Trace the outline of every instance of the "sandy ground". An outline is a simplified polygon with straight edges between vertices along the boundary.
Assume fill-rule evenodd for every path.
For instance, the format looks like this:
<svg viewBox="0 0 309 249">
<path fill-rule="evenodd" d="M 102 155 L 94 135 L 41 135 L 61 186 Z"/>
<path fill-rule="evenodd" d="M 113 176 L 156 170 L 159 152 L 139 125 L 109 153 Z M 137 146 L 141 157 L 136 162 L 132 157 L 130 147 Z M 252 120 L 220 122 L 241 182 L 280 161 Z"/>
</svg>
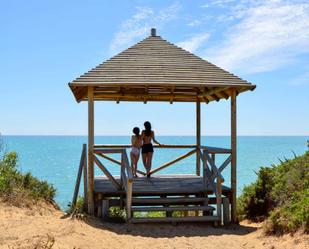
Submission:
<svg viewBox="0 0 309 249">
<path fill-rule="evenodd" d="M 232 225 L 226 228 L 215 228 L 209 225 L 195 224 L 162 225 L 154 224 L 128 226 L 125 224 L 115 224 L 93 220 L 84 221 L 76 219 L 64 218 L 62 211 L 56 211 L 52 208 L 37 209 L 35 210 L 23 209 L 0 204 L 0 248 L 12 249 L 21 248 L 59 248 L 80 249 L 87 248 L 91 249 L 102 248 L 120 248 L 124 249 L 135 248 L 213 248 L 220 249 L 227 248 L 231 249 L 248 248 L 268 248 L 277 249 L 284 248 L 289 249 L 293 248 L 298 249 L 302 249 L 309 248 L 309 236 L 300 234 L 277 237 L 272 236 L 268 237 L 264 236 L 260 228 L 261 224 L 244 222 L 239 226 Z"/>
</svg>

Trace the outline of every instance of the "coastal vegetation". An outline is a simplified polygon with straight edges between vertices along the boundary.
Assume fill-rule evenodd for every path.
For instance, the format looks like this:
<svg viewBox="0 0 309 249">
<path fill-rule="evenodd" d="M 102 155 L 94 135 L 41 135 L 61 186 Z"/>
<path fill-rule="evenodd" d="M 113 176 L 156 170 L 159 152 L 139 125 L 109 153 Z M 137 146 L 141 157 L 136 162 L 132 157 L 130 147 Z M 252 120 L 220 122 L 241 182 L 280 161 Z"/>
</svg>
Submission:
<svg viewBox="0 0 309 249">
<path fill-rule="evenodd" d="M 257 180 L 253 183 L 245 187 L 242 194 L 238 200 L 238 204 L 239 218 L 253 220 L 266 219 L 264 228 L 267 233 L 272 233 L 281 234 L 291 232 L 295 232 L 300 229 L 309 232 L 309 152 L 301 156 L 296 156 L 292 159 L 288 159 L 280 160 L 280 164 L 269 167 L 261 167 L 257 174 Z"/>
<path fill-rule="evenodd" d="M 54 204 L 54 198 L 56 193 L 56 189 L 50 184 L 46 181 L 42 181 L 35 177 L 29 172 L 25 173 L 21 173 L 18 169 L 18 157 L 16 152 L 9 152 L 7 153 L 3 153 L 0 157 L 0 198 L 4 201 L 16 206 L 28 206 L 37 202 L 41 200 Z"/>
</svg>

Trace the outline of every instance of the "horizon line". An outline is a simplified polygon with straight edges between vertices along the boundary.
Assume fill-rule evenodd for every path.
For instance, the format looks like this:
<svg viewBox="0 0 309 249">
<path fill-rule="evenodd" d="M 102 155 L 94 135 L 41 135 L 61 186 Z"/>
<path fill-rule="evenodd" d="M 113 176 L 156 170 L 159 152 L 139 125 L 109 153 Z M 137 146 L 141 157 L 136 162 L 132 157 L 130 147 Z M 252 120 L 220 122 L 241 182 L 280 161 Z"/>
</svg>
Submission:
<svg viewBox="0 0 309 249">
<path fill-rule="evenodd" d="M 89 135 L 85 134 L 1 134 L 0 132 L 0 137 L 9 136 L 59 136 L 66 136 L 71 137 L 75 136 L 86 137 Z M 309 134 L 305 135 L 306 134 L 300 134 L 296 135 L 291 134 L 285 135 L 287 134 L 266 134 L 268 135 L 262 134 L 256 134 L 252 135 L 244 134 L 240 134 L 236 136 L 242 136 L 251 137 L 255 136 L 256 137 L 304 137 L 308 136 L 309 138 Z M 175 134 L 169 135 L 165 134 L 163 135 L 155 135 L 158 137 L 168 137 L 172 136 L 179 137 L 196 137 L 196 135 L 192 134 L 180 135 L 182 134 Z M 116 134 L 118 135 L 110 134 L 99 134 L 94 136 L 94 137 L 99 136 L 112 137 L 116 137 L 131 136 L 131 134 Z M 209 135 L 205 134 L 202 134 L 201 137 L 206 136 L 216 136 L 229 137 L 232 135 L 222 134 L 213 134 Z"/>
</svg>

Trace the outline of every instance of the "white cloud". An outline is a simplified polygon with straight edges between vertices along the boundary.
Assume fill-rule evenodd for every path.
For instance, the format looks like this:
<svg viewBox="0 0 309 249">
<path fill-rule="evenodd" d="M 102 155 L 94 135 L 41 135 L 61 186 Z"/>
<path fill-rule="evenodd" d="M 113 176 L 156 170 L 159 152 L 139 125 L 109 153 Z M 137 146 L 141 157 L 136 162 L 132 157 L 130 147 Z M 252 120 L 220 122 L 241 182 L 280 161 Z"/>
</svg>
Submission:
<svg viewBox="0 0 309 249">
<path fill-rule="evenodd" d="M 190 52 L 197 52 L 207 59 L 213 62 L 223 68 L 240 73 L 245 74 L 264 72 L 276 70 L 301 61 L 300 57 L 309 53 L 309 3 L 303 3 L 299 1 L 286 1 L 274 0 L 270 1 L 254 0 L 242 0 L 238 1 L 226 0 L 216 0 L 207 2 L 207 9 L 204 15 L 194 17 L 190 22 L 179 14 L 181 7 L 179 3 L 173 4 L 164 8 L 158 9 L 146 7 L 142 7 L 136 8 L 136 13 L 123 22 L 119 30 L 115 35 L 110 45 L 110 54 L 112 55 L 128 47 L 138 40 L 143 38 L 149 34 L 150 28 L 155 27 L 159 29 L 159 32 L 176 19 L 181 22 L 186 22 L 190 29 L 198 31 L 201 27 L 207 28 L 207 33 L 199 33 L 177 44 Z M 208 8 L 220 8 L 219 15 L 213 16 Z M 208 42 L 210 36 L 214 39 Z"/>
<path fill-rule="evenodd" d="M 208 39 L 210 35 L 207 33 L 201 33 L 203 34 L 199 34 L 195 35 L 189 39 L 179 43 L 177 45 L 182 48 L 193 53 L 194 52 L 205 43 Z"/>
<path fill-rule="evenodd" d="M 213 6 L 218 7 L 225 7 L 229 4 L 235 2 L 235 0 L 215 0 L 211 1 L 208 1 L 207 4 L 202 5 L 201 8 L 208 8 Z"/>
<path fill-rule="evenodd" d="M 149 32 L 150 34 L 150 29 L 153 27 L 161 29 L 168 23 L 177 18 L 178 13 L 181 7 L 177 2 L 167 7 L 156 11 L 152 8 L 146 7 L 137 7 L 136 12 L 132 17 L 122 23 L 120 30 L 115 34 L 113 39 L 110 45 L 110 53 L 115 54 L 126 48 L 134 43 L 138 39 L 144 38 Z"/>
<path fill-rule="evenodd" d="M 253 73 L 271 71 L 296 62 L 298 55 L 309 52 L 309 4 L 296 2 L 267 1 L 269 2 L 263 2 L 258 5 L 248 7 L 244 10 L 243 5 L 230 15 L 239 18 L 239 22 L 230 27 L 223 41 L 216 46 L 211 48 L 206 51 L 207 58 L 224 68 L 230 70 L 237 70 L 243 73 Z"/>
<path fill-rule="evenodd" d="M 189 22 L 188 25 L 189 26 L 193 27 L 201 25 L 201 21 L 199 20 L 193 20 Z"/>
</svg>

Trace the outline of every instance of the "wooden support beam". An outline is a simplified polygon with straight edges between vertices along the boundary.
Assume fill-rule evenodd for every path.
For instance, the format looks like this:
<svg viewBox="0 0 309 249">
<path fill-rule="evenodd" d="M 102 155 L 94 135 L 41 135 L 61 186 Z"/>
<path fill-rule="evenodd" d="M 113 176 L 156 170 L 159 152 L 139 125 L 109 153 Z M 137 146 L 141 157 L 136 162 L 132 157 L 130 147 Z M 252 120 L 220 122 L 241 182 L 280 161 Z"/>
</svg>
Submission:
<svg viewBox="0 0 309 249">
<path fill-rule="evenodd" d="M 174 96 L 174 87 L 171 87 L 171 91 L 170 104 L 173 104 Z"/>
<path fill-rule="evenodd" d="M 94 215 L 94 163 L 93 159 L 94 141 L 94 96 L 93 87 L 89 86 L 88 87 L 88 94 L 87 92 L 88 98 L 88 212 L 90 215 Z"/>
<path fill-rule="evenodd" d="M 208 97 L 203 97 L 203 99 L 207 105 L 210 101 L 206 98 Z"/>
<path fill-rule="evenodd" d="M 95 148 L 94 151 L 94 153 L 99 154 L 99 153 L 112 154 L 120 154 L 122 153 L 122 149 L 112 148 Z"/>
<path fill-rule="evenodd" d="M 173 164 L 193 154 L 196 152 L 196 149 L 195 149 L 191 151 L 171 161 L 166 163 L 159 167 L 151 171 L 150 174 L 153 174 Z"/>
<path fill-rule="evenodd" d="M 98 155 L 116 164 L 120 166 L 122 165 L 121 162 L 115 159 L 105 155 L 106 154 L 100 153 L 95 153 Z M 146 176 L 146 173 L 142 171 L 138 170 L 137 171 L 137 172 L 145 176 Z"/>
<path fill-rule="evenodd" d="M 115 153 L 122 153 L 122 149 L 129 148 L 133 147 L 132 146 L 131 144 L 97 144 L 93 147 L 95 147 L 95 152 L 101 152 L 106 153 L 112 149 L 121 149 L 114 152 Z M 166 144 L 162 145 L 154 145 L 154 148 L 158 148 L 162 149 L 164 148 L 181 149 L 185 149 L 196 148 L 196 145 L 194 144 L 185 144 L 187 145 L 179 144 Z M 230 153 L 230 151 L 229 149 L 225 149 L 213 147 L 201 146 L 202 147 L 208 150 L 215 150 L 213 149 L 222 150 L 226 150 L 229 151 L 224 153 Z M 219 152 L 215 151 L 215 153 L 220 153 L 220 150 Z M 99 150 L 101 149 L 108 149 L 106 150 Z"/>
<path fill-rule="evenodd" d="M 226 91 L 222 91 L 218 93 L 221 98 L 224 97 L 222 98 L 228 99 L 229 97 L 230 96 L 226 93 L 224 92 Z"/>
<path fill-rule="evenodd" d="M 201 106 L 200 101 L 197 101 L 196 104 L 196 144 L 197 148 L 196 159 L 196 175 L 200 176 L 200 161 L 201 161 L 200 157 L 200 153 L 201 137 Z"/>
<path fill-rule="evenodd" d="M 217 87 L 213 87 L 215 88 L 211 88 L 204 91 L 200 94 L 197 96 L 202 97 L 206 97 L 217 93 L 218 92 L 226 90 L 228 88 Z"/>
<path fill-rule="evenodd" d="M 237 218 L 236 202 L 237 190 L 237 173 L 236 175 L 237 169 L 237 131 L 236 124 L 237 126 L 236 119 L 236 92 L 235 88 L 232 92 L 231 99 L 231 152 L 232 150 L 231 155 L 232 156 L 231 161 L 231 188 L 232 192 L 231 207 L 231 216 L 232 222 L 236 223 L 238 219 Z"/>
<path fill-rule="evenodd" d="M 72 202 L 72 207 L 75 208 L 78 196 L 80 185 L 81 178 L 83 171 L 85 161 L 86 153 L 86 146 L 84 143 L 83 146 L 80 162 L 79 168 L 76 181 L 73 197 Z"/>
<path fill-rule="evenodd" d="M 205 150 L 204 152 L 201 152 L 200 151 L 203 164 L 203 186 L 206 194 L 208 185 L 211 185 L 212 188 L 215 192 L 216 187 L 213 180 L 211 172 L 208 166 L 206 155 L 206 154 Z"/>
<path fill-rule="evenodd" d="M 207 152 L 206 153 L 204 152 L 205 153 L 205 157 L 206 159 L 209 163 L 211 167 L 213 178 L 214 180 L 216 177 L 220 177 L 224 183 L 224 179 L 220 172 L 216 166 L 214 162 Z"/>
<path fill-rule="evenodd" d="M 225 168 L 231 161 L 231 157 L 232 159 L 231 154 L 222 164 L 219 168 L 219 170 L 218 168 L 219 172 L 222 172 Z"/>
<path fill-rule="evenodd" d="M 94 156 L 94 160 L 97 165 L 103 172 L 112 183 L 116 189 L 121 190 L 121 186 L 120 185 L 117 181 L 111 174 L 104 166 L 99 160 L 96 156 Z"/>
<path fill-rule="evenodd" d="M 217 102 L 221 99 L 216 95 L 218 94 L 212 94 L 211 97 L 214 98 Z"/>
<path fill-rule="evenodd" d="M 121 165 L 121 162 L 115 159 L 105 155 L 102 153 L 96 152 L 96 154 L 112 162 L 116 164 Z"/>
<path fill-rule="evenodd" d="M 145 88 L 144 97 L 143 98 L 144 104 L 147 104 L 147 97 L 149 94 L 148 90 L 148 86 L 146 84 Z"/>
<path fill-rule="evenodd" d="M 152 100 L 155 99 L 161 101 L 165 100 L 169 102 L 171 98 L 175 99 L 175 100 L 179 98 L 182 99 L 189 99 L 193 101 L 198 97 L 198 98 L 202 98 L 205 96 L 197 96 L 195 93 L 188 94 L 184 93 L 175 93 L 171 94 L 170 92 L 164 93 L 150 93 L 146 94 L 137 92 L 135 94 L 134 92 L 130 93 L 121 94 L 117 93 L 102 93 L 96 92 L 95 97 L 98 98 L 112 98 L 115 100 L 119 99 L 120 101 L 124 99 L 126 100 L 130 99 L 134 101 L 144 101 L 145 99 L 146 103 L 148 99 Z"/>
</svg>

